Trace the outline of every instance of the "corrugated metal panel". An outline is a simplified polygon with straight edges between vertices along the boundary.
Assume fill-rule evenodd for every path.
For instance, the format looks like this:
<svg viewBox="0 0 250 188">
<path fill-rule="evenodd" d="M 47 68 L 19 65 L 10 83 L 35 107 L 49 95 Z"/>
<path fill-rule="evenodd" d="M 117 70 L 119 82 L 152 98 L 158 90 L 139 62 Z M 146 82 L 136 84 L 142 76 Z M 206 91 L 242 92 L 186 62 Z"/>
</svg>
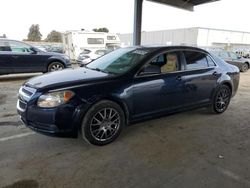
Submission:
<svg viewBox="0 0 250 188">
<path fill-rule="evenodd" d="M 197 5 L 199 5 L 212 2 L 217 1 L 219 0 L 147 0 L 149 1 L 157 3 L 159 3 L 172 6 L 179 8 L 181 8 L 187 10 L 193 11 L 193 7 Z"/>
</svg>

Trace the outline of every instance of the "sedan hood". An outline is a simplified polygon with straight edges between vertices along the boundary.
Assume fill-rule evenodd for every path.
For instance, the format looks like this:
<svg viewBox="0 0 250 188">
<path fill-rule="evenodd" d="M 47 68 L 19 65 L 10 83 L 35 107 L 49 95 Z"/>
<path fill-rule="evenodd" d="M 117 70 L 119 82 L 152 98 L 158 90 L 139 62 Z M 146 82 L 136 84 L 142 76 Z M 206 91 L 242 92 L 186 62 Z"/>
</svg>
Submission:
<svg viewBox="0 0 250 188">
<path fill-rule="evenodd" d="M 106 73 L 101 72 L 84 68 L 79 68 L 77 69 L 67 69 L 65 70 L 48 73 L 41 76 L 39 76 L 32 78 L 26 82 L 27 83 L 25 84 L 38 89 L 41 88 L 43 89 L 48 88 L 52 89 L 51 88 L 55 89 L 61 87 L 68 87 L 73 85 L 74 84 L 82 84 L 90 81 L 97 80 L 103 80 L 103 78 L 110 76 Z"/>
</svg>

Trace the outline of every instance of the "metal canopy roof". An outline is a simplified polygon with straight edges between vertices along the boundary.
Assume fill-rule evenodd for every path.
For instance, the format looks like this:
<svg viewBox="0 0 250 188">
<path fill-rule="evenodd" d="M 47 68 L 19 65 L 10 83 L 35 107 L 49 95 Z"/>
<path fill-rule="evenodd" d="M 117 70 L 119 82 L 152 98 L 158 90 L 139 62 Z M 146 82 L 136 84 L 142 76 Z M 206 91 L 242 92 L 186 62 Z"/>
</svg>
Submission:
<svg viewBox="0 0 250 188">
<path fill-rule="evenodd" d="M 199 5 L 212 2 L 218 1 L 220 0 L 147 0 L 149 1 L 166 5 L 172 6 L 178 8 L 184 9 L 186 10 L 193 11 L 193 7 L 197 5 Z M 141 31 L 142 13 L 142 8 L 143 0 L 134 0 L 134 24 L 133 41 L 133 45 L 140 45 L 141 41 Z"/>
<path fill-rule="evenodd" d="M 193 7 L 197 5 L 202 5 L 200 4 L 208 3 L 216 1 L 219 1 L 217 0 L 147 0 L 149 1 L 157 3 L 159 3 L 167 5 L 174 6 L 174 7 L 183 9 L 193 11 Z"/>
</svg>

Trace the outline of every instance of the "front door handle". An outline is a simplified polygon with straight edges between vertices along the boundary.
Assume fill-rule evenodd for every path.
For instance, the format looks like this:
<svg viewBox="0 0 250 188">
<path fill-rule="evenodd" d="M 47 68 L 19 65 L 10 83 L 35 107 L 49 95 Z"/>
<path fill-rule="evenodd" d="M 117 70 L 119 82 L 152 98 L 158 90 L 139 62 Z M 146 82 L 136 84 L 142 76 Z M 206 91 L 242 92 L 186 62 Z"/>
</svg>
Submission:
<svg viewBox="0 0 250 188">
<path fill-rule="evenodd" d="M 11 56 L 15 59 L 16 59 L 20 56 L 15 55 Z"/>
<path fill-rule="evenodd" d="M 217 70 L 216 72 L 215 70 L 212 75 L 215 76 L 219 75 L 218 74 Z"/>
</svg>

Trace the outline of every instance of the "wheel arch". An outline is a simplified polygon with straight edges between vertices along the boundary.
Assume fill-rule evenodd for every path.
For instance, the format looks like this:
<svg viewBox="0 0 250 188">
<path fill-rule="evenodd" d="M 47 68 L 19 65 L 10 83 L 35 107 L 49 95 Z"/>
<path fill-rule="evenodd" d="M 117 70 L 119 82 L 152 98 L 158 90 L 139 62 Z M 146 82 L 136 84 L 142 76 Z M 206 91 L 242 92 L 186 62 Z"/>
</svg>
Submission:
<svg viewBox="0 0 250 188">
<path fill-rule="evenodd" d="M 129 110 L 127 106 L 124 102 L 117 98 L 112 96 L 106 96 L 104 97 L 103 97 L 96 101 L 95 103 L 90 106 L 92 106 L 97 103 L 104 100 L 107 100 L 115 103 L 118 104 L 123 111 L 124 113 L 126 126 L 127 125 L 129 124 L 129 116 L 130 118 L 129 114 Z"/>
<path fill-rule="evenodd" d="M 220 86 L 223 85 L 225 85 L 229 87 L 232 93 L 233 90 L 232 83 L 229 82 L 229 81 L 225 81 L 221 83 Z"/>
<path fill-rule="evenodd" d="M 243 62 L 245 63 L 249 66 L 247 67 L 250 68 L 250 62 L 248 61 Z"/>
<path fill-rule="evenodd" d="M 117 104 L 122 110 L 124 113 L 126 126 L 127 125 L 129 124 L 129 119 L 130 115 L 129 114 L 129 110 L 126 104 L 119 99 L 115 98 L 117 97 L 107 96 L 100 96 L 98 97 L 93 98 L 95 99 L 91 99 L 91 101 L 87 102 L 83 105 L 81 107 L 77 108 L 75 116 L 77 117 L 77 119 L 75 123 L 77 124 L 78 130 L 81 126 L 81 123 L 86 114 L 90 109 L 92 106 L 100 102 L 105 100 L 113 102 Z"/>
</svg>

